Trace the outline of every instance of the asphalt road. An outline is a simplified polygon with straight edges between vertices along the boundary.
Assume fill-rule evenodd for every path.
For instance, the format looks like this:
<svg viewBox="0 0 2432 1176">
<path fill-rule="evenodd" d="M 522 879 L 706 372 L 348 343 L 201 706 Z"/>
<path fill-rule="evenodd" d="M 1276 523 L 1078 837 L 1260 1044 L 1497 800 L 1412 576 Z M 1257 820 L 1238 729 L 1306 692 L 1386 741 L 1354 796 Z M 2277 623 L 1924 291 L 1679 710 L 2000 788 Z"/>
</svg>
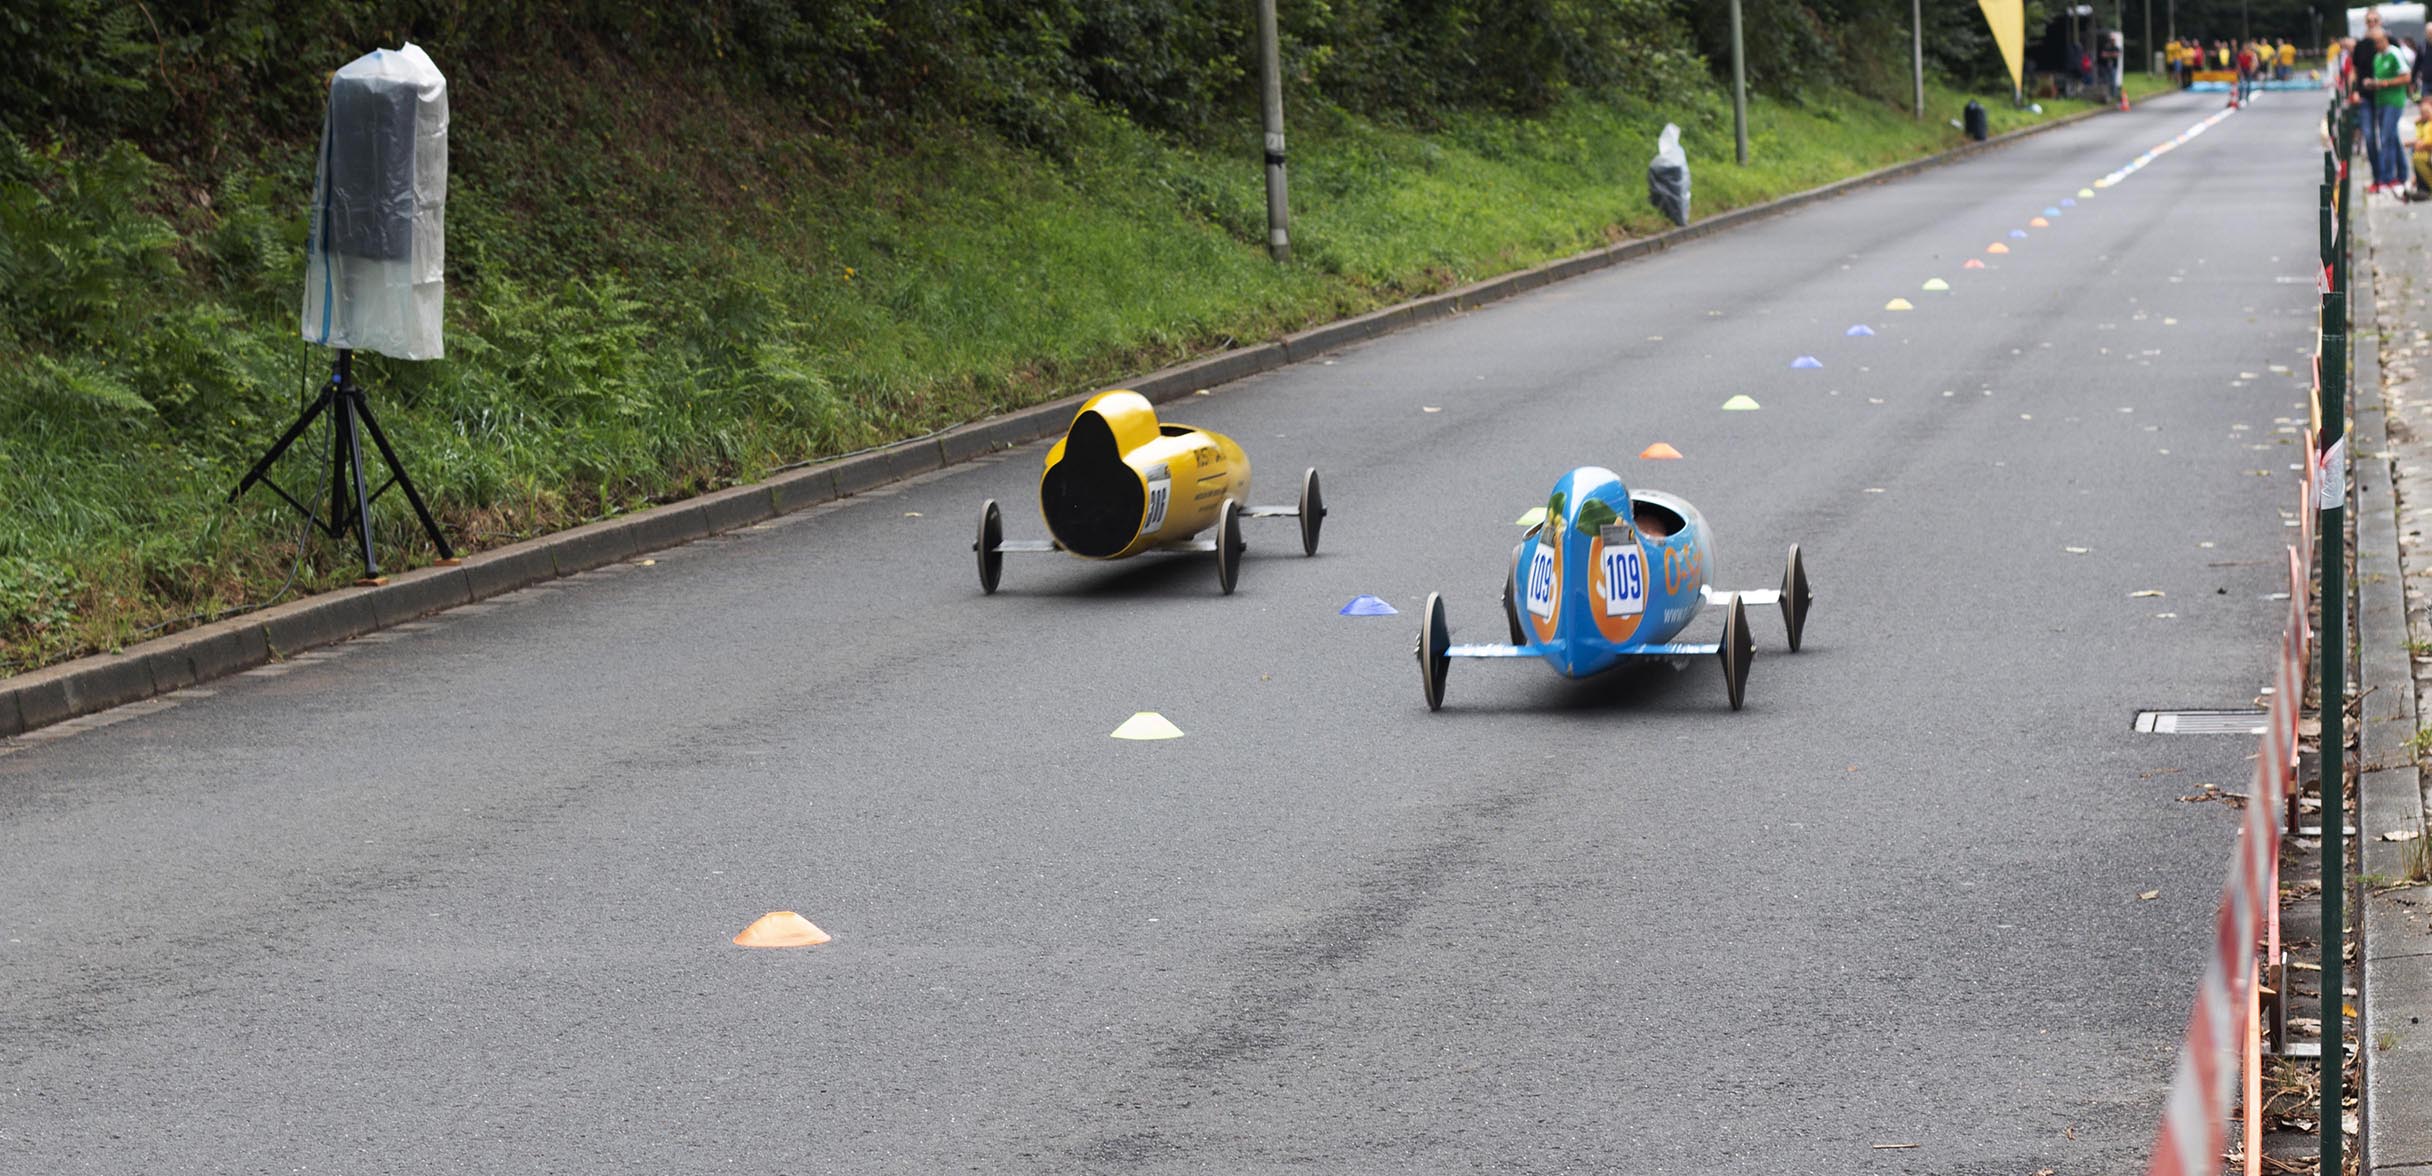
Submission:
<svg viewBox="0 0 2432 1176">
<path fill-rule="evenodd" d="M 1743 1172 L 2003 1174 L 2141 1172 L 2230 854 L 2236 812 L 2177 800 L 2207 782 L 2242 791 L 2251 740 L 2133 734 L 2137 707 L 2246 705 L 2269 674 L 2311 325 L 2316 99 L 2274 95 L 2016 240 L 2007 232 L 2217 110 L 2216 97 L 2172 97 L 1210 394 L 1170 414 L 1236 434 L 1259 464 L 1259 500 L 1289 500 L 1301 466 L 1322 469 L 1333 509 L 1319 557 L 1302 559 L 1289 521 L 1253 523 L 1239 594 L 1222 598 L 1206 556 L 1094 565 L 1060 556 L 1010 556 L 999 596 L 980 595 L 967 550 L 980 500 L 1004 500 L 1012 536 L 1035 537 L 1036 448 L 304 657 L 0 753 L 0 1169 L 13 1173 Z M 1445 590 L 1458 640 L 1501 640 L 1498 586 L 1520 515 L 1570 466 L 1591 462 L 1696 502 L 1719 537 L 1724 586 L 1772 587 L 1787 544 L 1804 543 L 1819 595 L 1803 653 L 1784 654 L 1778 616 L 1757 609 L 1749 708 L 1734 715 L 1709 661 L 1568 684 L 1532 663 L 1456 663 L 1444 713 L 1426 711 L 1410 652 L 1419 602 Z M 751 952 L 728 940 L 757 915 L 788 907 L 836 936 L 816 949 Z M 1134 711 L 1158 710 L 1187 735 L 1149 744 L 1107 738 Z M 1336 616 L 1360 592 L 1403 608 L 1393 619 Z M 1660 439 L 1685 460 L 1635 460 Z"/>
</svg>

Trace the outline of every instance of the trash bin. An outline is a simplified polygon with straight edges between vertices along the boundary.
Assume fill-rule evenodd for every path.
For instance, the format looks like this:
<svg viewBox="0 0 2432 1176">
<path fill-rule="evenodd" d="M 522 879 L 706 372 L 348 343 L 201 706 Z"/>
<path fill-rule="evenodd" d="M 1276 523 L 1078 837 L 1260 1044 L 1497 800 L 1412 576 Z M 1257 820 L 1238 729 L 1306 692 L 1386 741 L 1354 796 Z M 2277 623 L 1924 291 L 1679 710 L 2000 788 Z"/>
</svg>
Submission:
<svg viewBox="0 0 2432 1176">
<path fill-rule="evenodd" d="M 1977 100 L 1970 99 L 1963 111 L 1964 125 L 1964 133 L 1970 141 L 1984 142 L 1989 136 L 1989 122 L 1986 110 Z"/>
</svg>

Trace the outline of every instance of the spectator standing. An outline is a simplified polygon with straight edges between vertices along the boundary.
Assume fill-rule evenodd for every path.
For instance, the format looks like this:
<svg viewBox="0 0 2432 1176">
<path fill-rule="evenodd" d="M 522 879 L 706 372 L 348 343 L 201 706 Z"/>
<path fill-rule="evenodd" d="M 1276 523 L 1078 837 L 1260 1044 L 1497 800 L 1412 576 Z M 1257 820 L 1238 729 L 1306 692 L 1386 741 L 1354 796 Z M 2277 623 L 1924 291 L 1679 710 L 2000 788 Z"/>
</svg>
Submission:
<svg viewBox="0 0 2432 1176">
<path fill-rule="evenodd" d="M 2282 81 L 2289 81 L 2293 75 L 2293 70 L 2297 57 L 2297 51 L 2294 44 L 2283 38 L 2277 48 L 2277 78 Z"/>
<path fill-rule="evenodd" d="M 2394 185 L 2404 183 L 2405 164 L 2397 128 L 2405 105 L 2409 74 L 2386 31 L 2376 29 L 2373 38 L 2373 56 L 2369 75 L 2363 83 L 2371 99 L 2366 112 L 2373 130 L 2371 148 L 2374 182 L 2369 192 L 2387 191 Z"/>
<path fill-rule="evenodd" d="M 2426 97 L 2419 103 L 2416 114 L 2417 134 L 2411 145 L 2412 183 L 2402 195 L 2409 201 L 2432 200 L 2432 97 Z"/>
</svg>

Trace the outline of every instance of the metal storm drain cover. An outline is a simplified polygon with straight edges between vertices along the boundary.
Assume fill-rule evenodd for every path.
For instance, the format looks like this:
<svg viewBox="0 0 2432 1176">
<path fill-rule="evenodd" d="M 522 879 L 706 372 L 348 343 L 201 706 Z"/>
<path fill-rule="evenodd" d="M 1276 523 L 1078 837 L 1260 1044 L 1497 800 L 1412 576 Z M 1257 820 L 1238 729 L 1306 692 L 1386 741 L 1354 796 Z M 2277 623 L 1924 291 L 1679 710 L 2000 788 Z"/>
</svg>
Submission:
<svg viewBox="0 0 2432 1176">
<path fill-rule="evenodd" d="M 2165 734 L 2226 734 L 2255 735 L 2263 733 L 2267 712 L 2251 709 L 2231 710 L 2141 710 L 2136 713 L 2133 729 L 2138 732 Z"/>
</svg>

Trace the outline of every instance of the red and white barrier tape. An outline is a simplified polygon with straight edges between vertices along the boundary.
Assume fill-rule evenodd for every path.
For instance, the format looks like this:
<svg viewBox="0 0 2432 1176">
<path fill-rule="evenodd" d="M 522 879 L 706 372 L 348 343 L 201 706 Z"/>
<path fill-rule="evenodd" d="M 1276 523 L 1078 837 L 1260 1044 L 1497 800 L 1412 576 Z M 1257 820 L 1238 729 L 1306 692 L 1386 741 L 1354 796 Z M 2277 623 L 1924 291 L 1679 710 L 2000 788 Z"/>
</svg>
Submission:
<svg viewBox="0 0 2432 1176">
<path fill-rule="evenodd" d="M 2290 769 L 2302 700 L 2304 654 L 2307 642 L 2306 599 L 2299 555 L 2293 547 L 2287 552 L 2293 584 L 2271 704 L 2260 744 L 2241 833 L 2216 920 L 2214 947 L 2200 982 L 2148 1170 L 2150 1176 L 2207 1176 L 2220 1171 L 2241 1057 L 2253 1056 L 2245 1042 L 2253 1032 L 2257 941 L 2267 915 L 2277 910 L 2276 868 L 2285 790 L 2294 779 Z"/>
</svg>

